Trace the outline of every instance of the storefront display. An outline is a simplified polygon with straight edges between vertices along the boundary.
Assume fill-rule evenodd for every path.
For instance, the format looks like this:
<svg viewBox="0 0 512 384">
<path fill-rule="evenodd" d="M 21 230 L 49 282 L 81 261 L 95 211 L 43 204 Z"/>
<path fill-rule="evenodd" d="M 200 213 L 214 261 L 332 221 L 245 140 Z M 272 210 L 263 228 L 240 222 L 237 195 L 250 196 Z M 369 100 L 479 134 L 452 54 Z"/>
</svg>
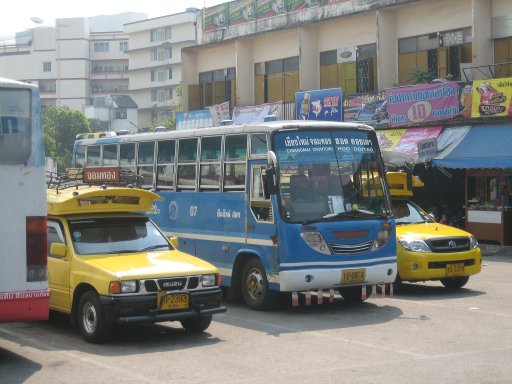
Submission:
<svg viewBox="0 0 512 384">
<path fill-rule="evenodd" d="M 496 170 L 489 169 L 485 170 L 466 170 L 466 199 L 467 203 L 466 216 L 466 229 L 473 234 L 480 240 L 498 241 L 502 246 L 512 240 L 512 170 Z"/>
</svg>

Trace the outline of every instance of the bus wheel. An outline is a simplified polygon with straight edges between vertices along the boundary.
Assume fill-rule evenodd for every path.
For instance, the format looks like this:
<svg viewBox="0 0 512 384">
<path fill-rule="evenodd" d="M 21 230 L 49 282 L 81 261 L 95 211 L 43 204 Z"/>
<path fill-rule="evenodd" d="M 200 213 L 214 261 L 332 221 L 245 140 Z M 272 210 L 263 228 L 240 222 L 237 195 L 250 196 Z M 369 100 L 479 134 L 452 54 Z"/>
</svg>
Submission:
<svg viewBox="0 0 512 384">
<path fill-rule="evenodd" d="M 265 310 L 273 308 L 277 305 L 278 293 L 270 291 L 268 282 L 265 271 L 260 261 L 255 258 L 250 258 L 245 264 L 242 271 L 242 276 L 241 289 L 244 300 L 249 307 L 256 310 Z"/>
<path fill-rule="evenodd" d="M 180 321 L 182 326 L 186 331 L 196 333 L 202 332 L 207 329 L 210 325 L 212 320 L 212 315 L 208 315 L 210 316 L 206 316 L 187 318 Z"/>
<path fill-rule="evenodd" d="M 360 286 L 352 286 L 350 287 L 340 288 L 339 291 L 344 300 L 349 303 L 360 303 L 366 300 L 371 294 L 371 286 L 365 286 L 366 292 L 366 297 L 364 300 L 362 297 L 362 287 Z"/>
<path fill-rule="evenodd" d="M 469 278 L 469 276 L 461 276 L 459 277 L 453 277 L 441 279 L 441 283 L 447 288 L 452 289 L 457 289 L 462 287 L 468 282 Z"/>
<path fill-rule="evenodd" d="M 94 292 L 90 291 L 85 293 L 84 293 L 80 299 L 78 308 L 77 319 L 80 331 L 84 339 L 89 342 L 96 343 L 100 343 L 109 340 L 112 336 L 112 324 L 105 319 L 98 295 Z"/>
</svg>

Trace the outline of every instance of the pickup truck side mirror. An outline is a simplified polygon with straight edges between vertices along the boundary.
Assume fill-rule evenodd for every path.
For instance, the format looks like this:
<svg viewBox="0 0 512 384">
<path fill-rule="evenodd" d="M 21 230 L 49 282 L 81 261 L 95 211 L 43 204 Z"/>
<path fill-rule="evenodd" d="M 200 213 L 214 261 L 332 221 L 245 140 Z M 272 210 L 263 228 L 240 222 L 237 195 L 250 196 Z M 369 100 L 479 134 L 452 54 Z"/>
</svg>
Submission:
<svg viewBox="0 0 512 384">
<path fill-rule="evenodd" d="M 67 248 L 66 244 L 62 243 L 52 243 L 50 249 L 50 254 L 60 257 L 65 257 L 67 252 Z"/>
</svg>

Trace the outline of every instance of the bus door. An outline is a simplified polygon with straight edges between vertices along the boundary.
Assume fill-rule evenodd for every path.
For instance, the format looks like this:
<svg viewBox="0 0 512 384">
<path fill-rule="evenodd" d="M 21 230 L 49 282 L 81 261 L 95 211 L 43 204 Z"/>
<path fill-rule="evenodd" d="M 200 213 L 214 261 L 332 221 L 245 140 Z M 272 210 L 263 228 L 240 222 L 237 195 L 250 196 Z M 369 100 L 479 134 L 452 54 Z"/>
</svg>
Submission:
<svg viewBox="0 0 512 384">
<path fill-rule="evenodd" d="M 272 206 L 271 198 L 264 189 L 263 178 L 266 167 L 266 161 L 251 163 L 249 171 L 250 173 L 249 178 L 248 193 L 249 201 L 247 205 L 247 214 L 246 239 L 247 243 L 251 248 L 258 249 L 261 255 L 265 255 L 272 260 L 276 260 L 276 265 L 267 264 L 266 267 L 270 267 L 276 271 L 278 267 L 276 258 L 272 257 L 276 254 L 277 249 L 274 245 L 273 239 L 277 236 L 274 210 Z M 262 262 L 265 266 L 265 261 Z"/>
</svg>

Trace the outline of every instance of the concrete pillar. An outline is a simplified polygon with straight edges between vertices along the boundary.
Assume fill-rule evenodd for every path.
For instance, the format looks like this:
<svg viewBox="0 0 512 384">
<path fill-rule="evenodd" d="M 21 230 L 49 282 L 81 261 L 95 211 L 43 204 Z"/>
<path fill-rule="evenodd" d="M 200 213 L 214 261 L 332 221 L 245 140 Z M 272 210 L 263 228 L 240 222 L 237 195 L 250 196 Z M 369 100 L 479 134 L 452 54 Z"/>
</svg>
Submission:
<svg viewBox="0 0 512 384">
<path fill-rule="evenodd" d="M 380 91 L 397 85 L 398 81 L 398 43 L 395 26 L 396 24 L 396 18 L 395 11 L 391 9 L 380 9 L 376 11 L 377 35 L 377 66 L 378 88 Z"/>
<path fill-rule="evenodd" d="M 473 26 L 472 30 L 473 34 L 472 38 L 473 42 L 472 47 L 472 66 L 474 67 L 485 66 L 481 69 L 472 68 L 472 79 L 476 80 L 489 78 L 491 75 L 485 67 L 487 65 L 494 63 L 494 47 L 492 37 L 492 0 L 472 0 L 472 14 Z"/>
<path fill-rule="evenodd" d="M 254 72 L 253 45 L 251 40 L 247 39 L 236 39 L 236 99 L 235 103 L 240 106 L 247 105 L 253 105 L 255 102 L 254 80 L 255 76 Z M 229 107 L 233 108 L 234 104 Z"/>
<path fill-rule="evenodd" d="M 299 65 L 300 71 L 299 75 L 300 87 L 301 90 L 312 90 L 320 88 L 320 65 L 318 43 L 318 31 L 316 26 L 312 25 L 299 27 Z"/>
<path fill-rule="evenodd" d="M 182 50 L 181 62 L 182 84 L 182 95 L 183 111 L 189 111 L 189 85 L 195 85 L 199 84 L 197 65 L 197 53 L 192 50 Z"/>
</svg>

